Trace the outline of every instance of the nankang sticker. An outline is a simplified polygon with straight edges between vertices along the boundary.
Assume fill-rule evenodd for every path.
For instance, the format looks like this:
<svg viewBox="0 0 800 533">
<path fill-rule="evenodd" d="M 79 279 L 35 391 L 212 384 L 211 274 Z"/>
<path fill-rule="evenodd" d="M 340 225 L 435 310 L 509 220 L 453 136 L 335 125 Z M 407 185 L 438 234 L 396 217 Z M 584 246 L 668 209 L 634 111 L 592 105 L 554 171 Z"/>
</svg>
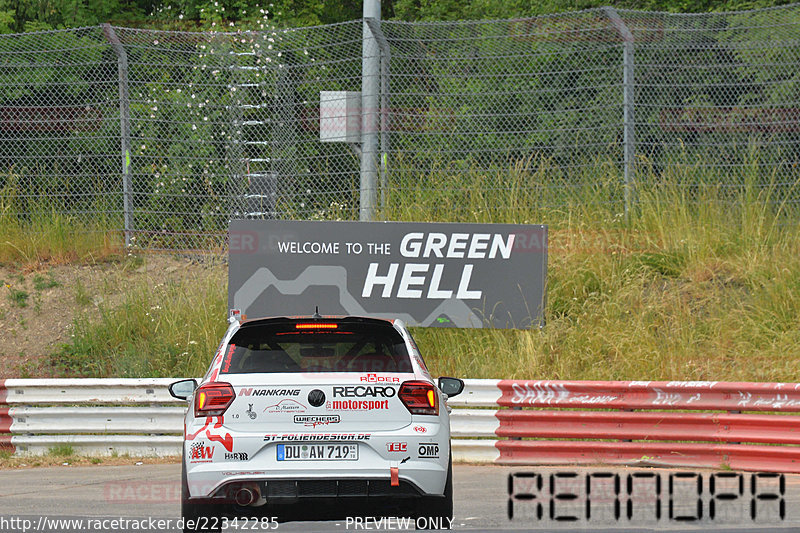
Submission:
<svg viewBox="0 0 800 533">
<path fill-rule="evenodd" d="M 244 452 L 237 452 L 235 453 L 224 453 L 225 460 L 232 461 L 248 461 L 248 454 Z"/>
<path fill-rule="evenodd" d="M 300 442 L 319 441 L 363 441 L 370 440 L 371 434 L 357 433 L 332 433 L 310 434 L 285 433 L 281 434 L 266 434 L 263 440 L 267 442 L 284 441 Z"/>
<path fill-rule="evenodd" d="M 322 425 L 326 425 L 340 422 L 340 415 L 294 415 L 294 424 L 302 424 L 309 427 L 316 427 Z"/>
<path fill-rule="evenodd" d="M 246 388 L 244 387 L 239 390 L 239 396 L 299 396 L 300 392 L 300 389 L 262 389 Z"/>
<path fill-rule="evenodd" d="M 419 444 L 418 451 L 418 458 L 439 458 L 439 445 L 430 443 L 423 443 Z"/>
<path fill-rule="evenodd" d="M 395 396 L 397 392 L 396 388 L 385 386 L 357 386 L 333 386 L 333 397 L 377 397 L 390 398 Z"/>
</svg>

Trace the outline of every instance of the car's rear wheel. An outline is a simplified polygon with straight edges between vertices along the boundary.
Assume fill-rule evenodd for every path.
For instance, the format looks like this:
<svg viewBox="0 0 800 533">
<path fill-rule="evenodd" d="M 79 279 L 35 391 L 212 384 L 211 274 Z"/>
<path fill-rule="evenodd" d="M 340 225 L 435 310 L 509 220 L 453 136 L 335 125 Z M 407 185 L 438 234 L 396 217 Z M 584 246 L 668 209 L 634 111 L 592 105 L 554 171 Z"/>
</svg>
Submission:
<svg viewBox="0 0 800 533">
<path fill-rule="evenodd" d="M 181 513 L 183 520 L 183 529 L 184 533 L 192 533 L 200 531 L 209 532 L 217 532 L 221 531 L 221 523 L 217 505 L 211 504 L 196 504 L 189 501 L 190 496 L 186 469 L 185 456 L 182 458 L 181 485 Z"/>
<path fill-rule="evenodd" d="M 452 469 L 452 455 L 450 455 L 448 465 L 448 470 L 445 488 L 443 497 L 423 497 L 417 507 L 417 511 L 416 515 L 417 521 L 416 525 L 418 529 L 450 529 L 450 522 L 453 517 L 453 492 Z"/>
</svg>

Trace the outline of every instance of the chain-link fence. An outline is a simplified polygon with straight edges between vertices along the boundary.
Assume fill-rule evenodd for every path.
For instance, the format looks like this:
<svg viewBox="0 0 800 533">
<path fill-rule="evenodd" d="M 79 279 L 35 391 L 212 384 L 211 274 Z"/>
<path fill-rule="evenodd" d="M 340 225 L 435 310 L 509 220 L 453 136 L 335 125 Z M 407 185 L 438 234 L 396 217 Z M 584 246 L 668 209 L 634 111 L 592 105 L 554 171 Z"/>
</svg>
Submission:
<svg viewBox="0 0 800 533">
<path fill-rule="evenodd" d="M 55 209 L 94 230 L 119 229 L 144 248 L 221 248 L 228 220 L 238 217 L 357 219 L 364 190 L 362 157 L 374 158 L 378 173 L 374 183 L 374 218 L 521 221 L 530 209 L 593 203 L 622 211 L 635 200 L 635 192 L 652 183 L 675 182 L 692 194 L 704 183 L 737 193 L 743 188 L 768 191 L 772 201 L 797 203 L 800 154 L 800 4 L 758 11 L 686 15 L 602 9 L 517 20 L 427 23 L 360 21 L 303 29 L 229 33 L 188 33 L 141 30 L 108 26 L 0 36 L 0 200 L 3 210 L 24 220 Z M 332 90 L 352 95 L 362 89 L 362 36 L 373 38 L 380 53 L 378 109 L 357 109 L 377 116 L 377 153 L 362 152 L 358 142 L 320 142 L 320 93 Z"/>
</svg>

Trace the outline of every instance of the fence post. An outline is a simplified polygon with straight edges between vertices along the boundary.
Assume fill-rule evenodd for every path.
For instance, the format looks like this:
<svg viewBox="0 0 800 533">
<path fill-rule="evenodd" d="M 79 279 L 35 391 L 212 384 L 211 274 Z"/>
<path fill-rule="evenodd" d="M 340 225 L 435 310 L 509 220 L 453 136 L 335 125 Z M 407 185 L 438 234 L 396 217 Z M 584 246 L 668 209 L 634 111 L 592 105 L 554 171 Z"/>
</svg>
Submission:
<svg viewBox="0 0 800 533">
<path fill-rule="evenodd" d="M 388 173 L 389 169 L 388 160 L 390 148 L 390 140 L 388 119 L 389 113 L 389 69 L 391 53 L 388 41 L 382 31 L 380 21 L 373 19 L 365 19 L 373 35 L 377 41 L 380 52 L 380 150 L 380 185 L 381 189 L 380 206 L 383 212 L 384 222 L 386 218 L 385 206 L 388 187 Z"/>
<path fill-rule="evenodd" d="M 120 107 L 121 148 L 122 158 L 124 234 L 126 248 L 131 246 L 131 235 L 133 228 L 132 188 L 130 167 L 131 163 L 130 143 L 130 104 L 128 86 L 128 65 L 126 52 L 110 23 L 102 23 L 101 27 L 104 35 L 116 53 L 118 61 L 118 68 Z"/>
<path fill-rule="evenodd" d="M 378 22 L 381 18 L 380 5 L 380 0 L 364 0 L 363 7 L 363 21 L 361 109 L 361 148 L 360 177 L 360 208 L 359 213 L 361 222 L 374 220 L 377 195 L 378 121 L 378 113 L 380 86 L 380 52 L 377 45 L 377 40 L 370 29 L 367 19 L 373 19 Z"/>
<path fill-rule="evenodd" d="M 634 87 L 634 37 L 614 7 L 603 7 L 612 24 L 623 40 L 623 134 L 624 156 L 624 178 L 625 182 L 624 195 L 626 221 L 628 218 L 633 195 L 634 179 L 635 149 Z"/>
</svg>

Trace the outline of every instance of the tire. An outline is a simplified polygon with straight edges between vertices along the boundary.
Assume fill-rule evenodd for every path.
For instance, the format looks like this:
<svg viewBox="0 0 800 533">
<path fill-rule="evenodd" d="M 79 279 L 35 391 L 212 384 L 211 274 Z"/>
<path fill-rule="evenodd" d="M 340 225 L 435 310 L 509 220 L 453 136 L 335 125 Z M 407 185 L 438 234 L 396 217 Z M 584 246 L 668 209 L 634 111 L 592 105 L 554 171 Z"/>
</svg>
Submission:
<svg viewBox="0 0 800 533">
<path fill-rule="evenodd" d="M 448 462 L 448 469 L 446 482 L 443 497 L 423 497 L 418 506 L 416 515 L 417 521 L 416 525 L 418 529 L 450 529 L 450 522 L 453 517 L 453 492 L 452 469 L 452 454 L 450 454 Z M 420 520 L 423 516 L 426 520 Z"/>
<path fill-rule="evenodd" d="M 183 521 L 183 533 L 194 533 L 199 531 L 208 532 L 217 532 L 221 531 L 221 524 L 220 519 L 216 512 L 213 504 L 198 504 L 189 502 L 189 493 L 185 459 L 185 451 L 181 463 L 182 467 L 181 472 L 181 514 Z M 207 517 L 209 520 L 197 520 L 201 517 Z"/>
</svg>

